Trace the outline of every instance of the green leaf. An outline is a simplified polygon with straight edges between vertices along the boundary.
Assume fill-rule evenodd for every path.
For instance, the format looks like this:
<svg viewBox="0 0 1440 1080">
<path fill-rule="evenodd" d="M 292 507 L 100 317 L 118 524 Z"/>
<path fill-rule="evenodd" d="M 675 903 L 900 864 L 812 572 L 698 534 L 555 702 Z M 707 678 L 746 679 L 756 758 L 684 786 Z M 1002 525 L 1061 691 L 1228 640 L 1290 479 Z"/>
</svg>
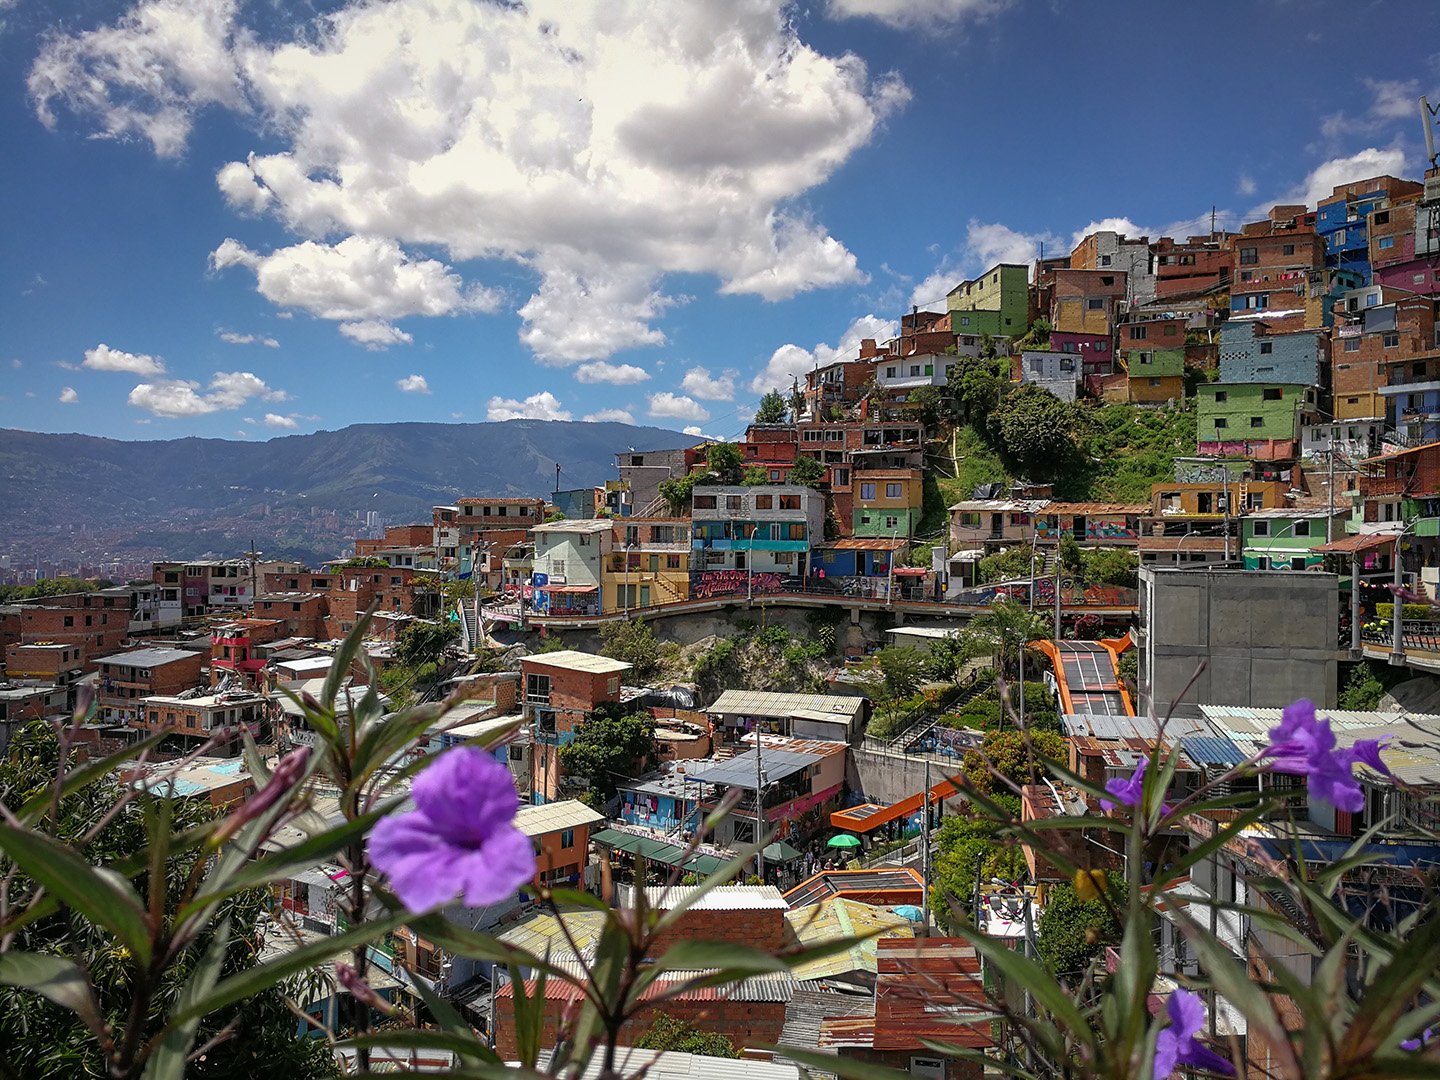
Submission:
<svg viewBox="0 0 1440 1080">
<path fill-rule="evenodd" d="M 105 1027 L 92 987 L 81 968 L 74 962 L 52 955 L 14 951 L 0 954 L 0 983 L 31 991 L 62 1007 L 75 1013 L 92 1033 L 102 1034 Z"/>
<path fill-rule="evenodd" d="M 168 1028 L 151 1052 L 143 1074 L 143 1080 L 183 1080 L 188 1056 L 192 1048 L 200 1020 L 198 1016 L 181 1024 Z M 175 1007 L 182 1010 L 202 1000 L 213 991 L 221 972 L 230 938 L 230 920 L 226 919 L 221 922 L 176 1000 Z"/>
<path fill-rule="evenodd" d="M 1018 987 L 1030 993 L 1039 1004 L 1049 1011 L 1062 1030 L 1079 1035 L 1090 1029 L 1076 1004 L 1064 992 L 1050 973 L 1022 953 L 1013 951 L 998 939 L 991 938 L 966 925 L 957 927 L 960 934 L 984 959 Z"/>
<path fill-rule="evenodd" d="M 498 1055 L 476 1037 L 471 1026 L 447 1000 L 437 993 L 421 978 L 406 971 L 408 984 L 413 991 L 420 996 L 434 1018 L 443 1028 L 442 1032 L 418 1032 L 412 1033 L 426 1035 L 441 1034 L 455 1040 L 447 1047 L 456 1053 L 462 1066 L 478 1066 L 488 1063 L 499 1063 Z M 397 1031 L 389 1030 L 383 1034 L 394 1035 Z"/>
<path fill-rule="evenodd" d="M 0 849 L 6 852 L 22 870 L 75 911 L 110 932 L 127 947 L 138 965 L 148 964 L 151 956 L 150 932 L 143 907 L 132 885 L 119 874 L 103 872 L 87 862 L 72 848 L 39 834 L 0 823 Z"/>
<path fill-rule="evenodd" d="M 423 1049 L 447 1051 L 456 1055 L 462 1067 L 483 1069 L 487 1064 L 504 1066 L 494 1052 L 467 1029 L 465 1033 L 427 1029 L 412 1029 L 394 1027 L 337 1041 L 336 1049 L 358 1048 L 383 1049 Z"/>
<path fill-rule="evenodd" d="M 125 762 L 136 758 L 147 750 L 157 745 L 167 736 L 167 732 L 158 732 L 116 753 L 69 770 L 61 787 L 62 799 L 103 777 L 115 774 Z M 32 797 L 23 804 L 16 815 L 23 822 L 31 822 L 49 809 L 53 798 L 53 788 L 47 788 Z"/>
<path fill-rule="evenodd" d="M 370 623 L 373 607 L 360 615 L 354 627 L 342 642 L 335 654 L 324 684 L 320 700 L 322 705 L 333 714 L 335 701 L 363 644 L 366 632 Z"/>
<path fill-rule="evenodd" d="M 216 985 L 206 997 L 186 1007 L 173 1009 L 168 1027 L 175 1027 L 255 995 L 298 973 L 317 966 L 357 947 L 368 945 L 405 923 L 410 915 L 401 910 L 362 924 L 344 933 L 304 945 L 265 963 L 259 964 L 229 977 Z"/>
</svg>

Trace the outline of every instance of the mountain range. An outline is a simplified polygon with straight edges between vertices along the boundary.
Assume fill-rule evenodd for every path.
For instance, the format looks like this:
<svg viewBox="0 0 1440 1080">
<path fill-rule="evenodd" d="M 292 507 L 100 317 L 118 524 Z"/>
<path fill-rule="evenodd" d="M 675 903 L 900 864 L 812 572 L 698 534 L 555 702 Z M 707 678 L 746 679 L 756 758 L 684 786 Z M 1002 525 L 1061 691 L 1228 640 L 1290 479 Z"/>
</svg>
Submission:
<svg viewBox="0 0 1440 1080">
<path fill-rule="evenodd" d="M 431 506 L 465 495 L 548 496 L 555 488 L 558 462 L 561 489 L 595 486 L 617 477 L 615 454 L 628 449 L 647 450 L 693 445 L 695 439 L 670 430 L 613 423 L 512 420 L 469 424 L 407 423 L 369 424 L 255 442 L 192 438 L 157 441 L 123 441 L 82 435 L 0 430 L 0 550 L 62 545 L 63 535 L 99 539 L 120 533 L 104 545 L 109 552 L 162 550 L 175 559 L 227 553 L 248 530 L 267 550 L 290 557 L 334 557 L 337 547 L 323 536 L 302 535 L 304 519 L 378 511 L 387 523 L 430 521 Z M 20 558 L 45 557 L 46 551 L 19 550 Z M 68 557 L 57 549 L 49 557 Z"/>
</svg>

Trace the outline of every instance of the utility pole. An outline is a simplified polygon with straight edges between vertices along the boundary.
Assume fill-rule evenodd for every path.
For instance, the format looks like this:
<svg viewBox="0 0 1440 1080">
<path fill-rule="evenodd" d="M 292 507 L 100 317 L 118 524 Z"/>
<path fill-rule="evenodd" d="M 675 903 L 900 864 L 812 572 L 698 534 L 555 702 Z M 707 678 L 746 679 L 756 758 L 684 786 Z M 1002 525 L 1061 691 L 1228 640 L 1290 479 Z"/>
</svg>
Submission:
<svg viewBox="0 0 1440 1080">
<path fill-rule="evenodd" d="M 1335 472 L 1334 425 L 1332 425 L 1331 443 L 1328 454 L 1327 497 L 1326 541 L 1327 545 L 1333 541 L 1334 492 Z"/>
<path fill-rule="evenodd" d="M 1392 559 L 1393 564 L 1392 611 L 1392 644 L 1389 662 L 1392 666 L 1403 666 L 1405 661 L 1403 645 L 1403 606 L 1402 597 L 1403 581 L 1401 561 L 1401 543 L 1405 530 L 1403 526 L 1395 538 Z"/>
<path fill-rule="evenodd" d="M 755 842 L 757 846 L 756 860 L 758 877 L 764 884 L 764 856 L 763 799 L 764 777 L 761 756 L 761 734 L 758 716 L 754 726 L 756 761 L 756 792 L 755 803 L 756 823 Z"/>
<path fill-rule="evenodd" d="M 1360 552 L 1351 552 L 1351 601 L 1350 605 L 1351 617 L 1351 649 L 1352 659 L 1358 659 L 1362 653 L 1360 586 Z"/>
<path fill-rule="evenodd" d="M 1055 586 L 1054 609 L 1054 638 L 1058 645 L 1062 637 L 1062 622 L 1061 589 L 1062 585 L 1061 568 L 1057 557 L 1056 571 L 1054 576 Z"/>
<path fill-rule="evenodd" d="M 925 762 L 925 776 L 923 798 L 923 814 L 921 836 L 922 878 L 922 924 L 928 937 L 930 923 L 929 918 L 930 843 L 930 805 L 931 783 L 930 762 L 928 757 Z"/>
</svg>

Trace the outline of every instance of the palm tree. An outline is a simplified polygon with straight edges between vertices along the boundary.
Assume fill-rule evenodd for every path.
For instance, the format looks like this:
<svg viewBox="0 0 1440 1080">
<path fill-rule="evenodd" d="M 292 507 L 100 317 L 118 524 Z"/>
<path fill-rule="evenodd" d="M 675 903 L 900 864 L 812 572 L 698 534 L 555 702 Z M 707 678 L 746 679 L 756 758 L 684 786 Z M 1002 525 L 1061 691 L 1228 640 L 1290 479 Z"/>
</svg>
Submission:
<svg viewBox="0 0 1440 1080">
<path fill-rule="evenodd" d="M 991 657 L 997 680 L 1011 682 L 1017 688 L 1016 707 L 1020 728 L 1024 729 L 1026 716 L 1025 695 L 1025 655 L 1031 642 L 1048 638 L 1049 626 L 1045 619 L 1030 611 L 1025 605 L 1007 600 L 993 605 L 990 611 L 972 620 L 963 633 L 965 652 L 971 658 L 987 655 Z M 1030 668 L 1032 672 L 1038 670 L 1038 665 Z"/>
</svg>

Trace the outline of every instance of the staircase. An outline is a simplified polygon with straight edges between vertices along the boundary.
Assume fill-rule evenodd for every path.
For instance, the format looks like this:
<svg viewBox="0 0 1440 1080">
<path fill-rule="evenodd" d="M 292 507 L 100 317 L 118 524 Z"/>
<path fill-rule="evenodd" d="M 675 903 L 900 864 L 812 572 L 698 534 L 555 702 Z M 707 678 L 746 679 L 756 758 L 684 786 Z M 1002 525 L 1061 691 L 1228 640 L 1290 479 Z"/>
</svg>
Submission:
<svg viewBox="0 0 1440 1080">
<path fill-rule="evenodd" d="M 457 609 L 461 617 L 462 625 L 462 643 L 467 651 L 475 652 L 479 637 L 474 605 L 463 601 L 457 601 Z"/>
<path fill-rule="evenodd" d="M 657 495 L 650 503 L 632 515 L 639 518 L 661 516 L 668 516 L 668 501 L 662 496 Z"/>
</svg>

